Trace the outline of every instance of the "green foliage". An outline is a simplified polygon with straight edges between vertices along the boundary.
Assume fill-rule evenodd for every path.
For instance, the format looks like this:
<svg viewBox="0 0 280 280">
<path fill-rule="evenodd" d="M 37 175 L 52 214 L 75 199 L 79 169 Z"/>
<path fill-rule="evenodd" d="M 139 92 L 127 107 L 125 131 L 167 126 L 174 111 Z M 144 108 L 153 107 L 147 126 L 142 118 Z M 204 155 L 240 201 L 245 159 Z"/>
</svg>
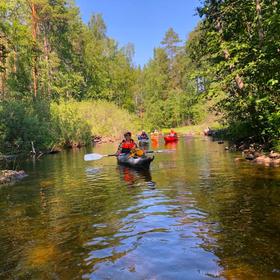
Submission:
<svg viewBox="0 0 280 280">
<path fill-rule="evenodd" d="M 133 46 L 129 44 L 123 48 L 119 48 L 117 42 L 107 36 L 105 22 L 100 14 L 93 14 L 88 25 L 84 24 L 80 17 L 78 9 L 72 1 L 56 0 L 36 0 L 32 1 L 18 0 L 0 2 L 0 46 L 1 50 L 0 65 L 0 80 L 1 126 L 0 140 L 4 151 L 11 149 L 22 151 L 29 151 L 33 140 L 36 149 L 49 149 L 53 144 L 67 145 L 73 143 L 90 143 L 91 132 L 98 135 L 109 135 L 114 126 L 114 134 L 119 133 L 127 127 L 132 130 L 135 118 L 120 108 L 134 112 L 135 108 L 133 92 L 137 77 L 136 72 L 132 64 Z M 92 113 L 91 104 L 96 107 L 96 115 L 91 116 L 93 124 L 89 124 L 85 117 L 80 112 L 80 106 Z M 79 103 L 74 101 L 88 100 L 101 99 L 116 103 L 118 107 L 108 103 Z M 104 117 L 103 109 L 107 112 L 109 117 Z M 119 119 L 120 125 L 115 124 L 115 119 Z M 117 112 L 112 119 L 112 111 Z"/>
<path fill-rule="evenodd" d="M 219 1 L 205 0 L 199 12 L 203 19 L 185 42 L 181 42 L 179 36 L 172 28 L 168 29 L 159 47 L 155 48 L 153 58 L 141 69 L 134 66 L 132 60 L 134 49 L 132 44 L 119 48 L 118 43 L 107 35 L 107 28 L 101 14 L 93 14 L 87 25 L 82 22 L 78 9 L 72 1 L 56 0 L 36 0 L 32 1 L 12 0 L 0 3 L 0 91 L 1 110 L 0 139 L 3 149 L 30 150 L 31 140 L 35 143 L 36 148 L 45 149 L 54 144 L 88 143 L 91 135 L 118 136 L 126 129 L 134 131 L 140 128 L 157 128 L 186 125 L 194 125 L 208 118 L 210 102 L 230 128 L 230 134 L 240 137 L 249 137 L 253 136 L 262 141 L 269 141 L 280 138 L 280 89 L 279 85 L 280 67 L 279 53 L 280 45 L 280 8 L 276 1 Z"/>
<path fill-rule="evenodd" d="M 272 148 L 275 150 L 273 151 L 280 152 L 280 140 L 274 140 L 272 143 Z"/>
<path fill-rule="evenodd" d="M 185 46 L 178 45 L 181 41 L 175 31 L 171 28 L 166 33 L 162 43 L 162 47 L 155 49 L 153 58 L 145 67 L 141 73 L 143 77 L 140 81 L 142 85 L 140 92 L 144 110 L 144 119 L 146 124 L 150 127 L 155 128 L 170 127 L 196 123 L 200 121 L 204 118 L 203 102 L 202 97 L 198 94 L 195 79 L 195 68 L 189 56 L 187 42 Z"/>
<path fill-rule="evenodd" d="M 27 101 L 10 101 L 1 103 L 0 110 L 0 116 L 1 122 L 0 131 L 1 151 L 4 152 L 16 153 L 24 151 L 31 151 L 31 142 L 33 142 L 36 149 L 40 149 L 43 150 L 51 145 L 54 140 L 51 133 L 52 129 L 50 121 L 50 115 L 48 109 L 48 105 L 43 101 L 35 101 L 35 103 Z"/>
<path fill-rule="evenodd" d="M 68 102 L 66 103 L 62 101 L 59 104 L 55 103 L 51 104 L 51 120 L 54 125 L 54 134 L 56 137 L 56 143 L 60 145 L 69 145 L 78 144 L 83 145 L 91 143 L 91 131 L 90 126 L 84 118 L 76 103 L 74 102 Z"/>
<path fill-rule="evenodd" d="M 257 141 L 268 142 L 272 139 L 280 139 L 279 126 L 280 97 L 279 76 L 280 62 L 279 58 L 280 33 L 275 31 L 280 29 L 280 7 L 278 1 L 213 1 L 207 0 L 199 11 L 203 19 L 199 27 L 198 35 L 190 46 L 191 56 L 193 60 L 207 76 L 210 84 L 208 91 L 209 96 L 220 96 L 216 109 L 223 113 L 235 137 L 254 136 Z M 205 71 L 207 65 L 208 71 Z"/>
<path fill-rule="evenodd" d="M 72 102 L 70 106 L 74 107 L 79 113 L 84 121 L 89 125 L 91 130 L 91 134 L 95 136 L 109 136 L 118 137 L 123 135 L 121 134 L 127 130 L 134 132 L 138 132 L 140 128 L 140 120 L 135 115 L 130 113 L 126 110 L 120 108 L 114 104 L 106 101 L 90 101 L 76 102 Z"/>
<path fill-rule="evenodd" d="M 119 106 L 132 111 L 134 110 L 133 99 L 133 86 L 135 82 L 135 75 L 131 57 L 133 53 L 133 46 L 130 44 L 122 49 L 118 49 L 117 44 L 114 40 L 106 36 L 106 26 L 100 14 L 93 14 L 90 20 L 89 27 L 82 33 L 83 41 L 83 54 L 82 58 L 84 67 L 83 66 L 83 71 L 86 83 L 82 96 L 87 99 L 102 99 L 113 102 Z"/>
<path fill-rule="evenodd" d="M 12 153 L 31 151 L 31 142 L 33 142 L 35 149 L 43 151 L 49 149 L 54 145 L 66 146 L 76 144 L 90 144 L 92 135 L 99 136 L 120 137 L 124 131 L 129 130 L 135 133 L 139 131 L 141 127 L 139 119 L 134 115 L 123 109 L 118 108 L 115 104 L 104 101 L 84 102 L 69 101 L 49 104 L 44 101 L 37 100 L 36 102 L 22 101 L 2 102 L 0 109 L 0 115 L 1 119 L 0 134 L 1 152 Z"/>
<path fill-rule="evenodd" d="M 7 74 L 0 77 L 0 84 L 3 83 L 5 92 L 1 94 L 6 98 L 14 97 L 19 98 L 24 95 L 30 97 L 30 88 L 35 96 L 35 83 L 37 88 L 37 94 L 44 98 L 57 100 L 64 99 L 74 99 L 79 100 L 96 98 L 111 101 L 124 108 L 134 111 L 132 86 L 135 82 L 135 75 L 131 57 L 134 47 L 130 44 L 122 49 L 118 48 L 117 43 L 106 35 L 106 26 L 101 14 L 93 14 L 88 25 L 83 24 L 80 18 L 78 9 L 72 2 L 43 0 L 38 0 L 30 2 L 19 0 L 14 0 L 7 4 L 0 5 L 0 20 L 1 24 L 0 35 L 0 47 L 4 49 L 5 59 L 0 61 L 0 68 Z M 37 28 L 33 30 L 36 23 Z"/>
<path fill-rule="evenodd" d="M 253 131 L 251 127 L 250 122 L 244 122 L 246 121 L 238 122 L 236 121 L 229 126 L 227 130 L 227 137 L 235 141 L 240 141 L 254 136 L 255 132 Z"/>
<path fill-rule="evenodd" d="M 173 29 L 174 28 L 169 28 L 165 34 L 165 36 L 163 39 L 161 43 L 169 58 L 172 59 L 176 56 L 178 51 L 180 47 L 178 45 L 181 41 L 178 35 Z"/>
</svg>

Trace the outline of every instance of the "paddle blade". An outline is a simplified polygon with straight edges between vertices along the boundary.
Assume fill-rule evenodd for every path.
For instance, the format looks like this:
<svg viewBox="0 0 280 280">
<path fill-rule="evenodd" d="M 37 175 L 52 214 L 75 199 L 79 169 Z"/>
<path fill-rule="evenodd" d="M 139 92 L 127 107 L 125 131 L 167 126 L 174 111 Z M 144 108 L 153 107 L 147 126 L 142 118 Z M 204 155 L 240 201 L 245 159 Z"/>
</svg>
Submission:
<svg viewBox="0 0 280 280">
<path fill-rule="evenodd" d="M 93 153 L 91 154 L 87 154 L 84 156 L 84 160 L 87 161 L 93 161 L 101 159 L 105 156 L 104 155 Z"/>
<path fill-rule="evenodd" d="M 176 151 L 174 150 L 169 149 L 166 149 L 162 150 L 158 150 L 155 152 L 160 153 L 173 153 Z"/>
</svg>

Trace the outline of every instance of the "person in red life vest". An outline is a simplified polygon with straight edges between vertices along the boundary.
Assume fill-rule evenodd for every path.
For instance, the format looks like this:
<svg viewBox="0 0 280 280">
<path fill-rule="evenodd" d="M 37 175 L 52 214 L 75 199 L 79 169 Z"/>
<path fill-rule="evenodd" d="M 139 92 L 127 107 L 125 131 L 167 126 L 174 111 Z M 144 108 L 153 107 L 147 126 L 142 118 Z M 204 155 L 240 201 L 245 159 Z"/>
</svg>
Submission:
<svg viewBox="0 0 280 280">
<path fill-rule="evenodd" d="M 173 128 L 170 130 L 169 136 L 173 137 L 177 137 L 177 134 Z"/>
<path fill-rule="evenodd" d="M 124 135 L 124 139 L 120 144 L 118 148 L 117 154 L 126 153 L 124 154 L 129 154 L 131 151 L 132 150 L 137 148 L 137 146 L 133 139 L 131 137 L 131 132 L 126 132 Z"/>
</svg>

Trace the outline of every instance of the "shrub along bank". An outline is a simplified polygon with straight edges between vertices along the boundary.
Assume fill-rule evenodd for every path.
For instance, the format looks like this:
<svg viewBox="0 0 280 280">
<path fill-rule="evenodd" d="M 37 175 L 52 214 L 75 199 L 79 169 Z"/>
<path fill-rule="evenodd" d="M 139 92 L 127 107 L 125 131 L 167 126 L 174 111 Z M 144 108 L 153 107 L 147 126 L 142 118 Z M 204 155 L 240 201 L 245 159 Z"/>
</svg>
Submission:
<svg viewBox="0 0 280 280">
<path fill-rule="evenodd" d="M 121 133 L 127 129 L 134 131 L 140 129 L 140 120 L 134 115 L 125 110 L 120 108 L 113 104 L 105 101 L 66 102 L 50 103 L 40 100 L 32 101 L 16 101 L 2 102 L 0 106 L 0 117 L 2 121 L 0 127 L 0 152 L 4 154 L 9 154 L 28 153 L 35 148 L 36 152 L 45 152 L 51 150 L 55 145 L 60 147 L 77 145 L 85 145 L 91 143 L 92 136 L 105 136 L 116 137 L 121 136 Z"/>
</svg>

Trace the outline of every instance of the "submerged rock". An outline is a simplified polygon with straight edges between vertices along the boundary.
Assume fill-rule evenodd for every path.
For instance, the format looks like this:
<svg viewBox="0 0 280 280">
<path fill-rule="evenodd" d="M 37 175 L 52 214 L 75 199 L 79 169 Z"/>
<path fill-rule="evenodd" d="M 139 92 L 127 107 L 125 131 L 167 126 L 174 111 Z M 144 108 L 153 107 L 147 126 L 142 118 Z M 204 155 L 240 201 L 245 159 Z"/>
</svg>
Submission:
<svg viewBox="0 0 280 280">
<path fill-rule="evenodd" d="M 279 158 L 277 157 L 274 158 L 269 155 L 270 156 L 262 155 L 258 157 L 255 160 L 255 162 L 259 164 L 263 164 L 267 166 L 280 166 L 280 156 Z"/>
<path fill-rule="evenodd" d="M 6 170 L 2 170 L 1 172 L 0 170 L 0 186 L 2 185 L 11 184 L 22 179 L 28 175 L 23 171 Z"/>
<path fill-rule="evenodd" d="M 273 151 L 271 151 L 269 155 L 270 158 L 273 159 L 280 159 L 280 153 L 277 153 Z"/>
</svg>

